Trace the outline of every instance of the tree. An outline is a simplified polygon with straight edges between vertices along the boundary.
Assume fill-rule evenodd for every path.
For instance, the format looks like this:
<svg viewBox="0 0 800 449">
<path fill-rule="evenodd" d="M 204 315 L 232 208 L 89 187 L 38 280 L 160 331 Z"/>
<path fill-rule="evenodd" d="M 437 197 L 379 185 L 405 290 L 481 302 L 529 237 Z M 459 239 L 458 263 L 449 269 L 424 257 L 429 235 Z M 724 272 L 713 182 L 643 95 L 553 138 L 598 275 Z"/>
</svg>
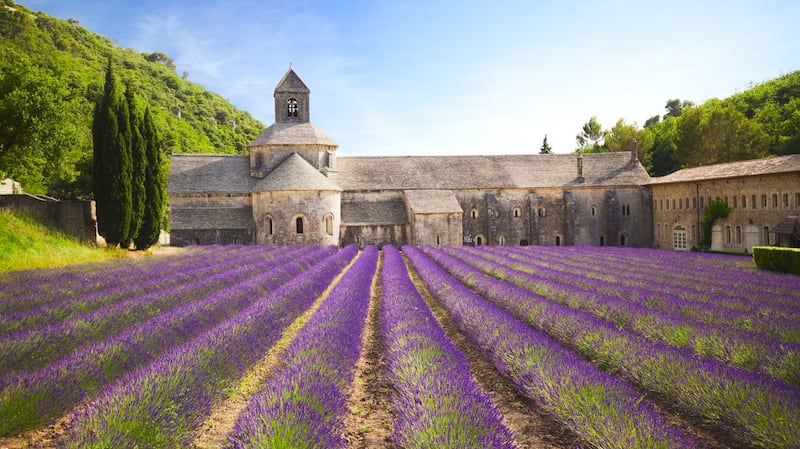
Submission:
<svg viewBox="0 0 800 449">
<path fill-rule="evenodd" d="M 141 134 L 145 143 L 146 167 L 144 186 L 146 199 L 144 211 L 138 233 L 134 240 L 137 250 L 143 250 L 158 242 L 162 223 L 162 218 L 166 203 L 166 179 L 162 157 L 164 144 L 159 134 L 148 106 L 145 110 L 142 122 Z"/>
<path fill-rule="evenodd" d="M 131 142 L 130 119 L 127 103 L 118 91 L 111 61 L 109 59 L 105 80 L 104 91 L 96 106 L 93 125 L 94 191 L 99 232 L 109 245 L 117 245 L 125 242 L 129 235 L 132 203 L 131 184 L 132 163 L 130 149 Z"/>
<path fill-rule="evenodd" d="M 581 132 L 576 137 L 576 142 L 578 146 L 577 152 L 602 152 L 604 133 L 600 124 L 597 120 L 596 116 L 592 116 L 583 126 Z"/>
<path fill-rule="evenodd" d="M 666 102 L 665 108 L 667 111 L 663 118 L 666 120 L 669 117 L 679 117 L 684 109 L 689 108 L 694 106 L 694 103 L 688 100 L 671 99 Z"/>
<path fill-rule="evenodd" d="M 650 165 L 651 156 L 650 151 L 654 142 L 654 138 L 649 129 L 638 129 L 637 123 L 630 124 L 626 124 L 623 119 L 619 119 L 615 125 L 609 130 L 605 132 L 605 137 L 604 141 L 606 149 L 611 152 L 626 151 L 631 151 L 634 145 L 635 139 L 639 159 L 647 169 Z"/>
<path fill-rule="evenodd" d="M 726 218 L 730 213 L 731 209 L 725 202 L 718 198 L 707 206 L 703 213 L 704 217 L 701 223 L 702 231 L 702 246 L 707 248 L 711 246 L 712 240 L 712 229 L 716 220 Z"/>
<path fill-rule="evenodd" d="M 540 154 L 552 154 L 552 148 L 549 144 L 547 140 L 547 135 L 545 135 L 542 145 L 540 148 Z"/>
<path fill-rule="evenodd" d="M 142 134 L 143 120 L 138 110 L 134 94 L 129 84 L 126 88 L 125 96 L 127 107 L 129 111 L 130 121 L 132 170 L 131 177 L 131 219 L 128 236 L 125 242 L 125 246 L 130 246 L 130 242 L 137 236 L 144 212 L 146 199 L 145 184 L 147 163 L 146 156 L 146 143 Z"/>
</svg>

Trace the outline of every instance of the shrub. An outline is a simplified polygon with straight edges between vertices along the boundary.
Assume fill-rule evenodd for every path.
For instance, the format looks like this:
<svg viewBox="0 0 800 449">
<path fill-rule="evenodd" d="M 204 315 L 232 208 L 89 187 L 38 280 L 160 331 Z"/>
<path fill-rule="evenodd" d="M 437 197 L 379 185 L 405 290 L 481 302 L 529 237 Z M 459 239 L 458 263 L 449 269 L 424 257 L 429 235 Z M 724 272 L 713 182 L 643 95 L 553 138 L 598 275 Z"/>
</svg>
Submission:
<svg viewBox="0 0 800 449">
<path fill-rule="evenodd" d="M 766 247 L 753 247 L 753 259 L 758 268 L 763 269 L 780 272 L 786 272 L 796 274 L 800 274 L 800 249 L 796 248 Z"/>
</svg>

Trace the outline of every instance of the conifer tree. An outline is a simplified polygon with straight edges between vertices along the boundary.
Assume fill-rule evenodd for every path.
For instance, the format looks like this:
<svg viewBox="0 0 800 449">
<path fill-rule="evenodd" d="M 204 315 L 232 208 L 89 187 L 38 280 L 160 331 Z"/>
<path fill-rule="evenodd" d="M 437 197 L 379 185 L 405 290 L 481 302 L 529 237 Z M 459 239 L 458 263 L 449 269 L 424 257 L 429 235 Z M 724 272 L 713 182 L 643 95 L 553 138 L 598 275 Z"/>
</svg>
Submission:
<svg viewBox="0 0 800 449">
<path fill-rule="evenodd" d="M 552 154 L 552 148 L 549 144 L 547 140 L 547 135 L 545 135 L 542 145 L 540 148 L 540 154 Z"/>
<path fill-rule="evenodd" d="M 141 133 L 145 144 L 146 166 L 144 183 L 146 200 L 140 228 L 134 242 L 137 249 L 142 250 L 146 249 L 158 242 L 166 200 L 166 177 L 164 172 L 162 159 L 163 151 L 163 144 L 148 107 L 144 113 Z"/>
<path fill-rule="evenodd" d="M 143 121 L 141 114 L 139 114 L 134 95 L 130 86 L 126 86 L 125 97 L 130 116 L 131 148 L 132 167 L 131 180 L 131 200 L 132 202 L 130 227 L 126 241 L 126 246 L 130 246 L 130 242 L 137 236 L 144 212 L 146 199 L 145 184 L 145 174 L 147 163 L 145 151 L 146 143 L 142 135 Z"/>
<path fill-rule="evenodd" d="M 94 178 L 94 191 L 99 232 L 110 245 L 124 244 L 128 240 L 131 220 L 131 183 L 132 163 L 130 149 L 131 142 L 130 119 L 127 103 L 118 91 L 111 61 L 109 61 L 107 70 L 103 96 L 99 100 L 95 109 L 93 128 Z"/>
</svg>

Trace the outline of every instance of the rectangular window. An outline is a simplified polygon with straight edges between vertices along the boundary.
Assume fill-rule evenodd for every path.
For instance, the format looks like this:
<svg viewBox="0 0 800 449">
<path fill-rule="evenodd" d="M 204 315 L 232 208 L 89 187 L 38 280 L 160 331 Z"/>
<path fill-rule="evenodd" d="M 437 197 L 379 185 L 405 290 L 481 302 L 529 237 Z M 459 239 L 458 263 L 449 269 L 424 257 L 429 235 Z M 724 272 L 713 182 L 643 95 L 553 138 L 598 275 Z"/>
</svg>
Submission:
<svg viewBox="0 0 800 449">
<path fill-rule="evenodd" d="M 742 195 L 741 200 L 742 207 L 743 209 L 746 208 L 746 199 L 747 199 L 746 195 Z"/>
<path fill-rule="evenodd" d="M 742 241 L 742 231 L 741 226 L 736 226 L 736 241 L 737 245 L 741 245 Z"/>
<path fill-rule="evenodd" d="M 696 227 L 693 223 L 691 226 L 691 238 L 693 243 L 697 242 L 696 231 Z"/>
<path fill-rule="evenodd" d="M 682 210 L 683 208 L 683 199 L 681 199 L 683 198 L 679 199 L 679 209 Z"/>
<path fill-rule="evenodd" d="M 692 199 L 692 208 L 695 209 L 697 208 L 697 199 L 698 198 L 694 197 Z"/>
<path fill-rule="evenodd" d="M 676 207 L 676 203 L 674 197 L 672 200 L 672 209 L 674 210 L 676 209 L 675 205 Z"/>
<path fill-rule="evenodd" d="M 705 207 L 704 204 L 704 197 L 700 197 L 700 207 L 701 209 Z"/>
<path fill-rule="evenodd" d="M 730 244 L 731 242 L 731 228 L 728 224 L 725 229 L 726 232 L 725 237 L 726 244 Z"/>
<path fill-rule="evenodd" d="M 754 210 L 755 209 L 757 208 L 756 195 L 752 195 L 751 198 L 751 206 Z"/>
<path fill-rule="evenodd" d="M 659 206 L 662 211 L 664 210 L 664 204 L 663 199 L 660 199 L 659 202 Z M 800 206 L 800 194 L 798 194 L 798 203 Z"/>
<path fill-rule="evenodd" d="M 770 232 L 769 227 L 764 226 L 766 227 L 763 228 L 763 234 L 764 244 L 766 245 L 770 245 Z"/>
<path fill-rule="evenodd" d="M 773 206 L 773 208 L 778 208 L 778 196 L 777 194 L 773 194 L 772 196 L 773 202 L 772 200 Z"/>
<path fill-rule="evenodd" d="M 738 203 L 737 196 L 733 196 L 733 208 L 737 208 L 738 207 Z"/>
<path fill-rule="evenodd" d="M 764 208 L 764 209 L 768 207 L 767 196 L 768 195 L 763 194 L 762 197 L 762 208 Z"/>
<path fill-rule="evenodd" d="M 783 204 L 784 208 L 789 208 L 789 197 L 788 193 L 784 193 L 783 196 Z"/>
</svg>

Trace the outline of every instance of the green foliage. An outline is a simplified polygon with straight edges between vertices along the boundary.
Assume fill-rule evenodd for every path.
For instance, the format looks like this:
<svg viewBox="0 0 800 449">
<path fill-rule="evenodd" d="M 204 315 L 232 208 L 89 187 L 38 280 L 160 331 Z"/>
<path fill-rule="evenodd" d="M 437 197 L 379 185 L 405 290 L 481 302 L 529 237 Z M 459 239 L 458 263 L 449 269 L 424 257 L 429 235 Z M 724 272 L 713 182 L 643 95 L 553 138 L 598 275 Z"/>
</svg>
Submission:
<svg viewBox="0 0 800 449">
<path fill-rule="evenodd" d="M 549 144 L 547 140 L 547 135 L 545 135 L 542 145 L 540 148 L 540 154 L 552 154 L 552 148 Z"/>
<path fill-rule="evenodd" d="M 602 125 L 597 120 L 596 116 L 592 116 L 582 127 L 581 132 L 576 135 L 576 142 L 578 146 L 577 152 L 590 153 L 602 152 L 604 148 L 604 144 L 602 142 L 605 136 L 605 133 L 602 129 Z"/>
<path fill-rule="evenodd" d="M 164 143 L 163 152 L 243 153 L 248 145 L 265 127 L 248 114 L 233 107 L 228 101 L 177 75 L 171 58 L 159 52 L 144 54 L 114 45 L 109 39 L 90 32 L 74 21 L 64 21 L 5 0 L 0 8 L 0 174 L 20 181 L 27 192 L 88 199 L 92 197 L 92 125 L 93 107 L 103 92 L 103 74 L 109 58 L 117 68 L 116 75 L 123 84 L 130 85 L 145 104 L 151 107 L 151 114 Z"/>
<path fill-rule="evenodd" d="M 702 231 L 702 245 L 705 247 L 710 247 L 711 243 L 713 224 L 719 219 L 724 219 L 730 214 L 731 208 L 722 200 L 718 198 L 707 206 L 703 213 L 703 219 L 701 223 Z"/>
<path fill-rule="evenodd" d="M 125 256 L 125 251 L 101 249 L 84 244 L 75 239 L 53 231 L 32 218 L 25 215 L 0 210 L 0 272 L 19 270 L 55 267 L 84 262 L 95 262 Z"/>
<path fill-rule="evenodd" d="M 614 126 L 605 133 L 605 145 L 608 151 L 631 151 L 634 146 L 634 138 L 638 153 L 638 157 L 642 164 L 647 168 L 651 165 L 650 161 L 651 155 L 650 151 L 654 143 L 654 137 L 649 129 L 639 129 L 636 123 L 631 124 L 627 124 L 621 117 Z"/>
<path fill-rule="evenodd" d="M 144 184 L 146 201 L 139 231 L 134 240 L 137 249 L 144 250 L 155 244 L 158 240 L 165 211 L 166 201 L 166 168 L 162 157 L 163 151 L 163 144 L 148 107 L 144 113 L 142 127 L 142 135 L 145 142 L 145 153 L 146 163 Z"/>
<path fill-rule="evenodd" d="M 131 216 L 130 227 L 126 242 L 131 242 L 138 234 L 142 221 L 144 213 L 146 199 L 145 184 L 147 163 L 146 158 L 146 143 L 144 139 L 142 130 L 143 126 L 143 118 L 136 103 L 132 89 L 128 86 L 125 93 L 127 107 L 130 115 L 130 129 L 131 135 L 130 150 L 132 162 L 132 169 L 130 182 L 131 186 Z"/>
<path fill-rule="evenodd" d="M 755 263 L 758 268 L 773 271 L 800 274 L 800 249 L 796 248 L 768 247 L 753 247 L 753 258 Z"/>
</svg>

